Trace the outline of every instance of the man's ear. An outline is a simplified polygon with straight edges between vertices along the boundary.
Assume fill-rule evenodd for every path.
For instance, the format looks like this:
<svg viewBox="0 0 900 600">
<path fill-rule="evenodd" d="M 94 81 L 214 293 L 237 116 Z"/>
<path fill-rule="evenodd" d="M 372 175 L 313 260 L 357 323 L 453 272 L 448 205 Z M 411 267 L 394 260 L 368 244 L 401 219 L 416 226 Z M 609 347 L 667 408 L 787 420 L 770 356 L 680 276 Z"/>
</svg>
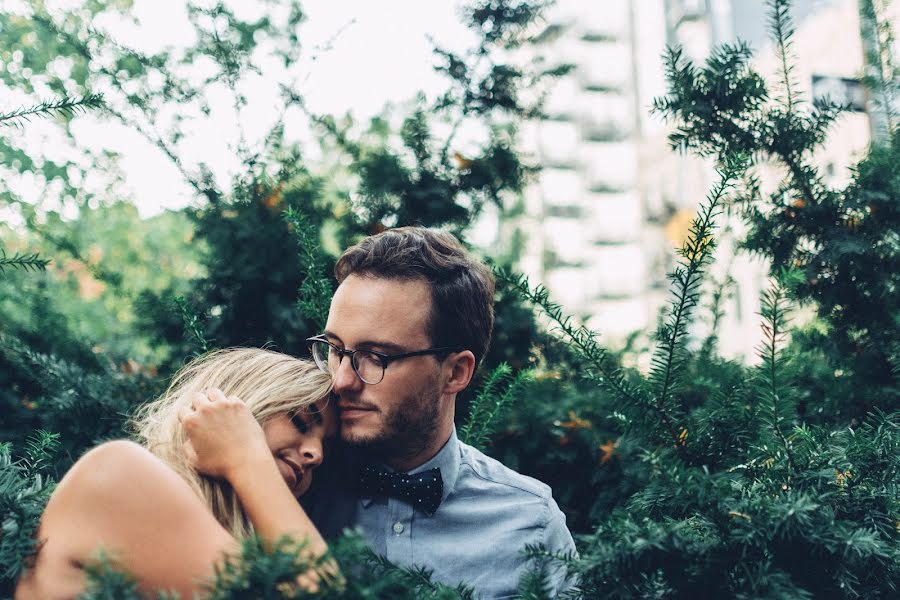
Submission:
<svg viewBox="0 0 900 600">
<path fill-rule="evenodd" d="M 474 355 L 470 350 L 465 350 L 449 355 L 444 364 L 445 373 L 448 373 L 443 389 L 443 393 L 448 394 L 457 394 L 466 388 L 470 382 L 474 374 L 475 368 L 475 360 Z"/>
</svg>

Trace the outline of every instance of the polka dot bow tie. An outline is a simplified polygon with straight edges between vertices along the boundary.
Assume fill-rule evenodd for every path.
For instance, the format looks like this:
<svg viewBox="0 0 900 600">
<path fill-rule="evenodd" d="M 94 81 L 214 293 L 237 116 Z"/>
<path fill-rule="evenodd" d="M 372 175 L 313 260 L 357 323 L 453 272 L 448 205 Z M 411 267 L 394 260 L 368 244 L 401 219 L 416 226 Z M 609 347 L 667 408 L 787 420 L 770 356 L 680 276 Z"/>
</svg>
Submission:
<svg viewBox="0 0 900 600">
<path fill-rule="evenodd" d="M 360 473 L 359 484 L 359 494 L 364 497 L 392 497 L 403 501 L 429 515 L 433 515 L 442 501 L 443 483 L 439 467 L 422 472 L 413 474 L 388 471 L 376 466 L 369 465 L 363 467 Z"/>
</svg>

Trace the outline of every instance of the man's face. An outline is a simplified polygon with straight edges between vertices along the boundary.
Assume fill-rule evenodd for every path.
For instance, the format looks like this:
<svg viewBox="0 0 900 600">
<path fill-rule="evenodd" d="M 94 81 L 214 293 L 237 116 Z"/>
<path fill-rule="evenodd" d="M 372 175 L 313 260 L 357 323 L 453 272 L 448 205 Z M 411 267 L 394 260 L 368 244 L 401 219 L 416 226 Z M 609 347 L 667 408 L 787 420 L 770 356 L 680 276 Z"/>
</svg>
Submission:
<svg viewBox="0 0 900 600">
<path fill-rule="evenodd" d="M 386 458 L 396 458 L 416 455 L 426 448 L 438 427 L 441 365 L 434 357 L 425 355 L 400 359 L 387 365 L 382 382 L 373 385 L 362 382 L 353 370 L 349 356 L 342 360 L 335 374 L 334 391 L 339 398 L 341 436 L 345 443 L 362 448 Z M 432 302 L 428 284 L 422 280 L 403 281 L 351 275 L 338 288 L 333 297 L 325 332 L 329 341 L 339 347 L 351 350 L 365 349 L 390 354 L 426 349 L 432 346 L 426 329 Z"/>
</svg>

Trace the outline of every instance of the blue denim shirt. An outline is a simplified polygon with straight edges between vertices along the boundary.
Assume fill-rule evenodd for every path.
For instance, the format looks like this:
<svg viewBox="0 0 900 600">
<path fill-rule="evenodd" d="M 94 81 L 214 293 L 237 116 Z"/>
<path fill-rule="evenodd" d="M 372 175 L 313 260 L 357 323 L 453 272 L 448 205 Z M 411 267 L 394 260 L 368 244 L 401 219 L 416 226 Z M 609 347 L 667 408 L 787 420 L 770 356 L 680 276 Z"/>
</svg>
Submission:
<svg viewBox="0 0 900 600">
<path fill-rule="evenodd" d="M 433 570 L 433 579 L 453 586 L 464 583 L 474 588 L 476 594 L 485 598 L 505 598 L 515 595 L 520 578 L 535 567 L 520 554 L 526 545 L 540 544 L 554 552 L 575 552 L 573 540 L 565 524 L 565 517 L 556 504 L 547 485 L 515 472 L 470 446 L 459 441 L 455 431 L 437 455 L 410 473 L 440 468 L 444 484 L 442 504 L 432 517 L 397 499 L 359 497 L 346 485 L 317 490 L 316 499 L 309 508 L 310 516 L 327 538 L 333 536 L 346 527 L 356 527 L 373 550 L 396 564 L 404 566 L 418 565 Z M 554 595 L 568 587 L 563 569 L 550 569 L 550 579 Z"/>
</svg>

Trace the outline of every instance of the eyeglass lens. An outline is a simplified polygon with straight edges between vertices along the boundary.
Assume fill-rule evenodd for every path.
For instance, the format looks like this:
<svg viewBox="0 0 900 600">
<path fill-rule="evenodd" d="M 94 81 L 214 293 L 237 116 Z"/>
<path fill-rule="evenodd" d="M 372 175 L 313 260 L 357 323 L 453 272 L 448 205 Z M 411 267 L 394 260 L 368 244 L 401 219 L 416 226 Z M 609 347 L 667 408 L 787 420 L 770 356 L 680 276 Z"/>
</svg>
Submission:
<svg viewBox="0 0 900 600">
<path fill-rule="evenodd" d="M 363 381 L 369 384 L 379 383 L 384 377 L 384 366 L 382 361 L 376 354 L 363 350 L 358 350 L 351 355 L 353 369 Z M 334 375 L 340 367 L 341 353 L 328 343 L 323 341 L 314 341 L 312 345 L 312 353 L 315 360 L 320 369 Z"/>
</svg>

